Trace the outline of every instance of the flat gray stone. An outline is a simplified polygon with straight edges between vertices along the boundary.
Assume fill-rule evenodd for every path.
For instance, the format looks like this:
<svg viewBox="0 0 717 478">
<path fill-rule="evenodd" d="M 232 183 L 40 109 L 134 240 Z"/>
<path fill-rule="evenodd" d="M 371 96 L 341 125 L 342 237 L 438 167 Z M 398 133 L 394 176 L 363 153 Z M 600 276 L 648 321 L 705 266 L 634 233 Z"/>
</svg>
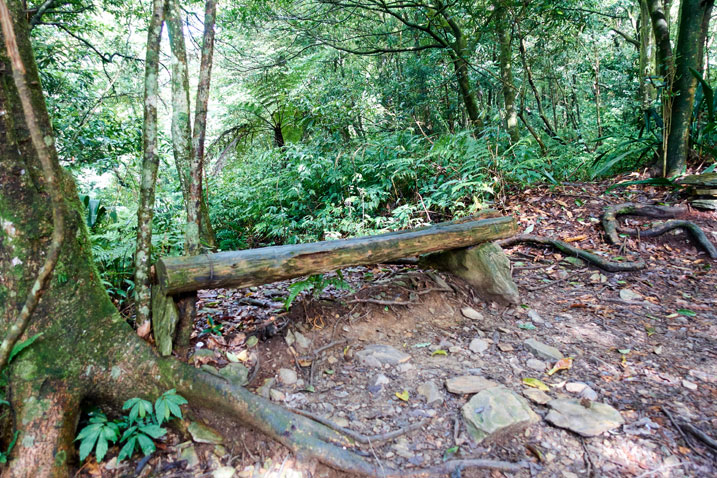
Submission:
<svg viewBox="0 0 717 478">
<path fill-rule="evenodd" d="M 539 371 L 541 372 L 546 370 L 547 366 L 547 364 L 543 361 L 536 359 L 532 358 L 528 360 L 527 359 L 526 366 L 529 368 L 533 370 Z"/>
<path fill-rule="evenodd" d="M 481 354 L 489 348 L 489 344 L 486 340 L 479 338 L 474 338 L 469 345 L 469 349 L 474 353 Z"/>
<path fill-rule="evenodd" d="M 240 363 L 230 363 L 226 365 L 226 366 L 219 370 L 219 375 L 224 378 L 228 381 L 235 384 L 243 386 L 248 383 L 248 378 L 249 372 L 248 368 L 244 365 Z"/>
<path fill-rule="evenodd" d="M 385 375 L 383 374 L 379 374 L 374 378 L 373 383 L 373 385 L 378 386 L 387 385 L 390 383 L 390 379 Z"/>
<path fill-rule="evenodd" d="M 570 382 L 565 385 L 565 388 L 568 392 L 576 394 L 582 398 L 588 399 L 592 401 L 596 400 L 598 398 L 597 393 L 590 387 L 586 384 L 582 382 Z"/>
<path fill-rule="evenodd" d="M 362 350 L 356 353 L 356 356 L 366 365 L 374 367 L 386 364 L 391 365 L 395 365 L 407 362 L 412 356 L 398 350 L 392 346 L 380 344 L 373 344 L 367 346 Z"/>
<path fill-rule="evenodd" d="M 538 324 L 542 324 L 545 322 L 543 318 L 533 309 L 529 309 L 528 312 L 528 316 L 533 323 Z"/>
<path fill-rule="evenodd" d="M 180 456 L 180 460 L 187 460 L 187 468 L 193 468 L 199 464 L 199 459 L 195 448 L 192 444 L 186 445 L 188 446 L 181 447 Z"/>
<path fill-rule="evenodd" d="M 285 394 L 281 391 L 276 389 L 271 389 L 269 392 L 270 398 L 272 401 L 279 402 L 283 402 L 286 398 Z"/>
<path fill-rule="evenodd" d="M 311 341 L 304 336 L 304 335 L 297 331 L 298 332 L 294 332 L 294 337 L 296 346 L 301 349 L 305 349 L 303 350 L 309 349 L 311 345 Z"/>
<path fill-rule="evenodd" d="M 556 348 L 543 343 L 535 339 L 531 338 L 525 341 L 524 344 L 529 351 L 535 355 L 540 358 L 557 361 L 563 358 L 563 354 Z"/>
<path fill-rule="evenodd" d="M 599 435 L 606 431 L 616 428 L 624 424 L 624 420 L 618 411 L 612 407 L 606 404 L 595 402 L 591 402 L 589 407 L 585 407 L 576 399 L 555 399 L 547 403 L 552 409 L 544 419 L 549 422 L 558 427 L 568 429 L 585 437 L 591 437 Z"/>
<path fill-rule="evenodd" d="M 546 393 L 540 390 L 533 388 L 523 390 L 523 394 L 532 401 L 537 404 L 543 405 L 547 403 L 553 399 Z"/>
<path fill-rule="evenodd" d="M 444 399 L 437 385 L 434 382 L 430 381 L 422 384 L 418 387 L 417 392 L 421 395 L 425 397 L 428 405 L 440 404 L 443 403 Z"/>
<path fill-rule="evenodd" d="M 293 385 L 297 383 L 298 379 L 297 373 L 293 370 L 285 368 L 281 368 L 278 372 L 280 382 L 285 385 Z"/>
<path fill-rule="evenodd" d="M 506 439 L 521 432 L 531 424 L 537 422 L 540 418 L 532 410 L 526 400 L 514 392 L 502 386 L 499 386 L 484 390 L 472 397 L 470 401 L 462 407 L 462 414 L 470 434 L 478 444 L 483 441 L 494 442 Z"/>
<path fill-rule="evenodd" d="M 223 444 L 223 438 L 217 431 L 210 427 L 199 422 L 192 421 L 187 428 L 187 430 L 191 436 L 193 441 L 197 443 L 219 444 Z"/>
<path fill-rule="evenodd" d="M 265 379 L 262 385 L 257 389 L 256 393 L 260 396 L 264 398 L 270 398 L 270 392 L 276 381 L 277 380 L 273 377 Z"/>
<path fill-rule="evenodd" d="M 461 308 L 461 312 L 466 318 L 477 321 L 482 321 L 484 320 L 484 316 L 473 308 L 468 306 Z"/>
<path fill-rule="evenodd" d="M 493 381 L 483 378 L 485 377 L 470 375 L 465 375 L 451 378 L 446 381 L 445 386 L 448 391 L 455 394 L 472 394 L 480 392 L 487 389 L 499 386 L 499 384 Z"/>
</svg>

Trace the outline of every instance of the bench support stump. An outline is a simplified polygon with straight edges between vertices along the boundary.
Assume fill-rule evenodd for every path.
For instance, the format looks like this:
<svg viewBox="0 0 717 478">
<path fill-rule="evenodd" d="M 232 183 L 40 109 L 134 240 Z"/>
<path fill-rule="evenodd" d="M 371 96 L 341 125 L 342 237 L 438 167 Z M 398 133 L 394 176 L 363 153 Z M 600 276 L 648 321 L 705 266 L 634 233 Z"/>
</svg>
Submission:
<svg viewBox="0 0 717 478">
<path fill-rule="evenodd" d="M 427 255 L 418 260 L 420 266 L 433 268 L 451 273 L 463 279 L 471 285 L 482 299 L 499 303 L 516 305 L 520 303 L 520 299 L 518 289 L 511 276 L 509 259 L 497 243 L 490 242 L 471 247 L 446 251 Z"/>
<path fill-rule="evenodd" d="M 164 294 L 160 291 L 158 285 L 152 286 L 152 325 L 156 346 L 160 355 L 165 356 L 171 355 L 176 327 L 179 320 L 179 310 L 173 297 Z"/>
</svg>

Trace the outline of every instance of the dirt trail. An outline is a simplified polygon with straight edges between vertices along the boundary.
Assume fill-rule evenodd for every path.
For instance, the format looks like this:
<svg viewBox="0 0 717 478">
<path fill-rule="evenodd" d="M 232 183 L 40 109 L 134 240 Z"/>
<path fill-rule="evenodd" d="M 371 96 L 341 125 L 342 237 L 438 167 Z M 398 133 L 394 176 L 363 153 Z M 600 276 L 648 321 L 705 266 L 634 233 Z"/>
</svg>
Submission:
<svg viewBox="0 0 717 478">
<path fill-rule="evenodd" d="M 383 434 L 427 419 L 429 424 L 396 439 L 361 448 L 363 454 L 385 466 L 406 470 L 439 464 L 446 458 L 483 458 L 532 462 L 532 469 L 513 476 L 644 476 L 716 476 L 715 451 L 675 427 L 666 412 L 676 421 L 687 421 L 713 438 L 717 433 L 717 266 L 681 232 L 647 240 L 626 238 L 622 247 L 606 246 L 598 219 L 605 205 L 626 201 L 665 200 L 665 192 L 648 188 L 600 196 L 606 185 L 592 184 L 550 189 L 532 189 L 511 197 L 504 209 L 517 217 L 523 230 L 571 241 L 574 245 L 630 260 L 639 254 L 649 265 L 644 271 L 608 274 L 546 248 L 519 246 L 507 250 L 524 305 L 508 308 L 481 302 L 460 279 L 419 270 L 400 266 L 355 267 L 342 271 L 353 291 L 328 288 L 317 298 L 305 293 L 295 300 L 289 312 L 282 315 L 281 302 L 290 283 L 273 284 L 249 290 L 202 291 L 194 346 L 216 351 L 200 361 L 220 367 L 228 364 L 227 351 L 254 367 L 259 356 L 259 369 L 249 386 L 253 390 L 279 376 L 279 368 L 294 371 L 274 380 L 272 398 L 294 408 L 305 410 L 364 435 Z M 471 396 L 451 394 L 444 387 L 445 380 L 460 375 L 479 375 L 521 394 L 530 389 L 522 379 L 537 378 L 550 386 L 549 397 L 577 397 L 570 385 L 581 381 L 597 393 L 597 400 L 619 409 L 626 425 L 588 439 L 541 421 L 524 431 L 491 444 L 475 444 L 467 432 L 459 411 Z M 245 445 L 239 456 L 218 457 L 213 445 L 197 445 L 199 463 L 193 471 L 181 467 L 160 471 L 176 460 L 177 448 L 169 445 L 145 467 L 157 476 L 196 476 L 229 463 L 245 476 L 307 476 L 342 476 L 334 471 L 295 459 L 286 449 L 241 429 Z M 536 368 L 539 359 L 523 343 L 531 337 L 573 358 L 573 367 L 550 376 Z M 370 344 L 387 344 L 411 356 L 405 363 L 372 367 L 355 355 Z M 717 244 L 717 214 L 690 210 L 686 218 L 696 222 Z M 247 349 L 253 326 L 270 321 L 287 328 Z M 442 402 L 429 405 L 417 388 L 428 381 L 437 384 Z M 221 336 L 206 333 L 209 316 L 223 327 Z M 461 476 L 502 476 L 500 472 L 465 470 Z M 549 407 L 531 402 L 532 409 L 542 418 Z M 472 340 L 479 339 L 476 348 L 480 353 L 469 350 Z M 632 225 L 646 222 L 639 218 L 626 220 Z M 329 346 L 314 357 L 315 350 Z"/>
</svg>

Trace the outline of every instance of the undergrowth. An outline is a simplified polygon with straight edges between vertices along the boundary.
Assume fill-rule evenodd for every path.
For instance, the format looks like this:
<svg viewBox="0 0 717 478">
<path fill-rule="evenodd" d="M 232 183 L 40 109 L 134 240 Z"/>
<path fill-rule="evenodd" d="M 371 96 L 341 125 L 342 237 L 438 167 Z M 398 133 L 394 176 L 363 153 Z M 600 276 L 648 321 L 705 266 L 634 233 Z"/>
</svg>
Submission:
<svg viewBox="0 0 717 478">
<path fill-rule="evenodd" d="M 369 139 L 338 148 L 333 139 L 315 140 L 309 143 L 289 143 L 285 147 L 248 152 L 224 170 L 210 197 L 210 209 L 220 248 L 226 251 L 271 244 L 306 242 L 369 234 L 415 226 L 471 214 L 494 204 L 508 184 L 528 185 L 538 181 L 558 181 L 568 178 L 583 178 L 586 164 L 590 156 L 573 148 L 563 148 L 559 156 L 541 156 L 535 146 L 527 138 L 508 149 L 504 138 L 492 132 L 476 139 L 468 131 L 432 138 L 404 131 L 378 134 Z"/>
</svg>

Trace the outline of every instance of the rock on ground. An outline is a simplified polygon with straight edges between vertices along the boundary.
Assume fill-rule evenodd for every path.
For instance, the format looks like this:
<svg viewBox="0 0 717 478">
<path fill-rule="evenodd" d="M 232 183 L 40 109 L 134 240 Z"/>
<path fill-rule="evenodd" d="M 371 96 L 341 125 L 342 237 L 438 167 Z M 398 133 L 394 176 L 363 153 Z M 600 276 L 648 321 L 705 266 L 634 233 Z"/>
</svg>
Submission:
<svg viewBox="0 0 717 478">
<path fill-rule="evenodd" d="M 489 345 L 487 341 L 483 339 L 479 338 L 475 338 L 470 342 L 469 349 L 474 353 L 481 354 L 488 349 Z"/>
<path fill-rule="evenodd" d="M 428 405 L 441 404 L 444 400 L 442 395 L 437 385 L 434 382 L 430 381 L 424 383 L 419 386 L 417 390 L 419 394 L 425 397 Z"/>
<path fill-rule="evenodd" d="M 543 405 L 551 401 L 553 399 L 548 394 L 540 390 L 533 388 L 523 390 L 523 394 L 532 401 L 537 404 Z"/>
<path fill-rule="evenodd" d="M 367 345 L 363 350 L 356 353 L 356 356 L 365 364 L 369 366 L 376 367 L 381 366 L 386 364 L 391 365 L 401 364 L 410 360 L 411 356 L 389 345 L 377 344 Z"/>
<path fill-rule="evenodd" d="M 483 321 L 484 319 L 483 315 L 471 307 L 467 306 L 460 309 L 463 316 L 469 319 L 476 321 Z"/>
<path fill-rule="evenodd" d="M 477 393 L 486 389 L 499 386 L 499 384 L 493 381 L 484 378 L 484 377 L 468 375 L 449 378 L 445 384 L 448 391 L 455 394 L 472 394 Z"/>
<path fill-rule="evenodd" d="M 524 344 L 529 351 L 538 357 L 544 359 L 557 361 L 563 358 L 563 354 L 556 348 L 540 342 L 536 339 L 530 338 L 525 341 Z"/>
<path fill-rule="evenodd" d="M 525 399 L 514 392 L 502 386 L 498 386 L 484 390 L 472 397 L 470 401 L 462 407 L 462 414 L 469 432 L 476 442 L 488 441 L 493 442 L 505 439 L 522 431 L 531 424 L 539 421 L 538 415 L 534 413 Z"/>
<path fill-rule="evenodd" d="M 558 427 L 568 429 L 585 437 L 590 437 L 599 435 L 606 431 L 616 428 L 624 424 L 624 420 L 618 411 L 609 405 L 597 402 L 590 402 L 588 407 L 583 406 L 579 400 L 573 399 L 556 399 L 549 402 L 548 404 L 552 409 L 545 418 L 549 422 Z"/>
<path fill-rule="evenodd" d="M 285 368 L 281 368 L 278 372 L 280 382 L 285 385 L 295 385 L 298 379 L 297 373 L 293 370 Z"/>
</svg>

